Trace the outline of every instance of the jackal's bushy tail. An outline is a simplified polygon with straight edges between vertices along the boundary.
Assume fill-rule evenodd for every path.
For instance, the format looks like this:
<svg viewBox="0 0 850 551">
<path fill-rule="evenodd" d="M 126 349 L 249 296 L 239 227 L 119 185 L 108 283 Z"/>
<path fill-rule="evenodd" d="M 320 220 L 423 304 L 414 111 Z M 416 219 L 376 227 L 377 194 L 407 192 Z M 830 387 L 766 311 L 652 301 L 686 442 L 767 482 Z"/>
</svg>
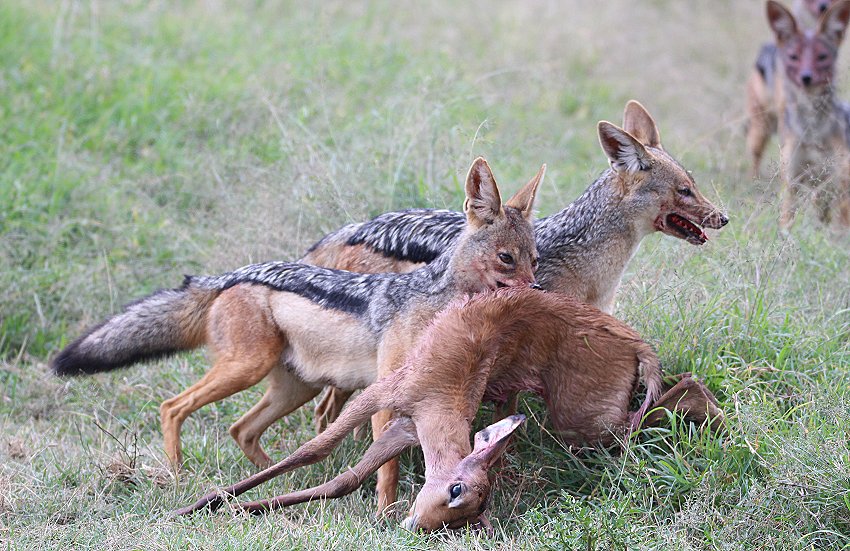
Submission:
<svg viewBox="0 0 850 551">
<path fill-rule="evenodd" d="M 122 312 L 111 317 L 104 322 L 90 329 L 83 335 L 62 350 L 51 362 L 51 368 L 59 376 L 97 373 L 128 366 L 137 362 L 161 357 L 200 346 L 205 340 L 205 322 L 210 306 L 219 293 L 219 289 L 195 287 L 191 285 L 191 278 L 187 276 L 181 288 L 161 290 L 125 306 Z"/>
</svg>

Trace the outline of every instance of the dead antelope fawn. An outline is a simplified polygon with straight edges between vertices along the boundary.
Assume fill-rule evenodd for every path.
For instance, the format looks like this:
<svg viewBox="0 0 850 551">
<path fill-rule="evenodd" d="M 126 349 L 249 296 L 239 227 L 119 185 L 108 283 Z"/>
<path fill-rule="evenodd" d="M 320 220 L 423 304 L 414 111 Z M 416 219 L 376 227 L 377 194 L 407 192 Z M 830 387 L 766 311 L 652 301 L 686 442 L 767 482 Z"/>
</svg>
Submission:
<svg viewBox="0 0 850 551">
<path fill-rule="evenodd" d="M 635 331 L 613 317 L 569 296 L 527 289 L 506 289 L 482 294 L 452 305 L 437 316 L 401 368 L 365 389 L 327 429 L 278 464 L 220 492 L 213 492 L 177 514 L 188 514 L 206 507 L 214 509 L 224 504 L 224 496 L 236 496 L 280 474 L 325 459 L 351 430 L 382 408 L 399 416 L 373 444 L 359 464 L 326 484 L 271 499 L 237 506 L 255 513 L 307 501 L 344 495 L 354 490 L 385 461 L 418 442 L 422 447 L 426 465 L 425 482 L 404 525 L 429 530 L 482 522 L 491 486 L 486 471 L 502 450 L 511 431 L 521 422 L 514 416 L 479 433 L 471 450 L 469 440 L 471 426 L 482 399 L 501 401 L 510 393 L 528 390 L 542 395 L 557 433 L 570 445 L 611 445 L 638 426 L 650 408 L 665 408 L 682 412 L 697 422 L 710 421 L 713 428 L 720 428 L 724 419 L 713 396 L 705 387 L 687 375 L 663 395 L 659 359 Z M 646 397 L 638 411 L 629 414 L 628 407 L 639 380 L 646 388 Z M 656 423 L 666 414 L 653 409 L 646 421 Z"/>
<path fill-rule="evenodd" d="M 829 224 L 837 210 L 837 223 L 844 228 L 850 227 L 850 106 L 836 98 L 834 86 L 838 49 L 843 39 L 850 15 L 850 0 L 840 0 L 824 11 L 817 26 L 809 31 L 800 28 L 794 16 L 781 4 L 772 0 L 767 3 L 767 17 L 776 38 L 776 45 L 764 46 L 747 84 L 747 102 L 748 122 L 747 147 L 752 160 L 753 176 L 758 176 L 762 155 L 770 135 L 778 128 L 783 186 L 780 226 L 786 229 L 791 226 L 804 195 L 813 193 L 818 217 L 825 224 Z"/>
<path fill-rule="evenodd" d="M 62 350 L 52 362 L 53 371 L 61 375 L 100 372 L 207 344 L 215 360 L 211 369 L 199 382 L 160 406 L 166 454 L 175 466 L 181 465 L 180 427 L 194 410 L 269 379 L 269 386 L 262 400 L 233 425 L 229 431 L 251 462 L 264 467 L 271 463 L 258 441 L 268 426 L 315 396 L 328 382 L 347 390 L 362 388 L 377 380 L 378 373 L 395 369 L 434 314 L 458 297 L 498 287 L 533 284 L 537 257 L 531 221 L 534 194 L 544 175 L 545 167 L 504 206 L 487 161 L 478 157 L 471 166 L 466 181 L 466 227 L 458 241 L 436 262 L 410 274 L 357 274 L 294 263 L 276 262 L 252 265 L 217 277 L 187 277 L 182 288 L 160 291 L 130 305 Z"/>
<path fill-rule="evenodd" d="M 535 222 L 535 235 L 540 256 L 536 274 L 539 285 L 545 289 L 570 294 L 609 313 L 613 310 L 616 291 L 628 263 L 646 236 L 659 232 L 684 240 L 693 245 L 703 245 L 708 239 L 701 227 L 722 228 L 728 221 L 727 216 L 701 194 L 692 176 L 662 145 L 659 131 L 653 118 L 638 101 L 630 101 L 625 105 L 622 128 L 603 120 L 597 127 L 598 139 L 610 165 L 580 197 L 560 212 Z M 301 262 L 366 272 L 403 271 L 430 262 L 457 238 L 464 224 L 463 213 L 441 210 L 418 209 L 384 214 L 368 222 L 350 225 L 328 235 L 310 249 Z M 317 406 L 315 417 L 318 431 L 334 419 L 351 393 L 344 390 L 330 390 Z M 379 471 L 379 487 L 394 486 L 398 466 L 393 461 Z M 390 417 L 385 413 L 378 413 L 373 423 L 373 430 L 377 435 Z M 515 398 L 509 398 L 503 412 L 515 411 Z M 393 495 L 387 490 L 389 502 L 393 501 Z"/>
</svg>

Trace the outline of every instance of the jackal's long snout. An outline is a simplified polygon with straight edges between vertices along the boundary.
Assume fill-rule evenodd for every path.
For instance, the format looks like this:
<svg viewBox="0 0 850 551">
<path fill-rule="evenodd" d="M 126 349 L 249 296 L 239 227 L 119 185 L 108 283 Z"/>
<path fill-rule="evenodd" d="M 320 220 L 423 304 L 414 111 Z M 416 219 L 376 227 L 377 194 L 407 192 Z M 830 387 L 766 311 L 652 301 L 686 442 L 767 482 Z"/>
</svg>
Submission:
<svg viewBox="0 0 850 551">
<path fill-rule="evenodd" d="M 692 179 L 689 188 L 689 193 L 683 194 L 677 190 L 676 199 L 676 210 L 681 210 L 681 213 L 693 222 L 705 228 L 718 229 L 722 228 L 729 222 L 729 218 L 727 214 L 701 193 Z"/>
<path fill-rule="evenodd" d="M 702 221 L 701 225 L 708 228 L 715 229 L 719 229 L 723 227 L 728 224 L 729 218 L 727 214 L 717 209 L 712 212 Z"/>
<path fill-rule="evenodd" d="M 536 279 L 533 272 L 529 271 L 530 272 L 513 275 L 513 277 L 500 279 L 496 283 L 497 288 L 514 287 L 524 287 L 539 288 L 536 282 Z"/>
<path fill-rule="evenodd" d="M 656 229 L 675 237 L 685 240 L 694 245 L 704 245 L 708 240 L 708 236 L 704 233 L 703 228 L 720 229 L 729 223 L 729 217 L 699 192 L 694 183 L 690 181 L 683 184 L 688 187 L 674 187 L 670 202 L 663 203 L 661 212 L 655 221 Z"/>
<path fill-rule="evenodd" d="M 470 170 L 467 180 L 467 199 L 465 203 L 465 210 L 470 226 L 474 228 L 468 249 L 462 248 L 455 252 L 456 256 L 465 259 L 463 263 L 458 263 L 456 272 L 470 274 L 461 284 L 462 289 L 477 292 L 484 288 L 527 287 L 535 283 L 535 272 L 538 262 L 538 257 L 533 230 L 533 209 L 536 192 L 545 175 L 546 165 L 542 166 L 534 177 L 502 205 L 492 173 L 484 158 L 477 158 Z"/>
</svg>

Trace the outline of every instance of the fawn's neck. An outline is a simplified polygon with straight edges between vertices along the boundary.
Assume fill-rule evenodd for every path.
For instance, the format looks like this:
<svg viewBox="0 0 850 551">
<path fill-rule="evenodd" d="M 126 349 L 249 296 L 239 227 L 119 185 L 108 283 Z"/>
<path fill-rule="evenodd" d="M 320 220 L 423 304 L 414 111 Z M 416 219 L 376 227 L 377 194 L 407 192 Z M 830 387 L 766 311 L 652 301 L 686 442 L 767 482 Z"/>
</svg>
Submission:
<svg viewBox="0 0 850 551">
<path fill-rule="evenodd" d="M 415 419 L 417 432 L 424 458 L 426 479 L 439 478 L 442 474 L 452 471 L 463 458 L 470 454 L 471 450 L 470 438 L 471 420 L 462 417 L 462 413 L 458 412 L 452 415 L 429 416 L 424 419 Z"/>
</svg>

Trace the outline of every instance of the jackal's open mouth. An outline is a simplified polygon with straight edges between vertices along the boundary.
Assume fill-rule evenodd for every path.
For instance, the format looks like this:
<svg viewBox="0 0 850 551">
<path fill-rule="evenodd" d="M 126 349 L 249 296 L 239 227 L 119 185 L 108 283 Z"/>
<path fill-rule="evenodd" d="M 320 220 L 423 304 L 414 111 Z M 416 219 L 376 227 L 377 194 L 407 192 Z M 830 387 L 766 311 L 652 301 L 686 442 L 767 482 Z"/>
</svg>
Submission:
<svg viewBox="0 0 850 551">
<path fill-rule="evenodd" d="M 670 234 L 683 239 L 694 245 L 701 245 L 707 242 L 708 238 L 699 226 L 693 222 L 678 214 L 674 213 L 670 213 L 664 219 L 663 230 Z"/>
</svg>

